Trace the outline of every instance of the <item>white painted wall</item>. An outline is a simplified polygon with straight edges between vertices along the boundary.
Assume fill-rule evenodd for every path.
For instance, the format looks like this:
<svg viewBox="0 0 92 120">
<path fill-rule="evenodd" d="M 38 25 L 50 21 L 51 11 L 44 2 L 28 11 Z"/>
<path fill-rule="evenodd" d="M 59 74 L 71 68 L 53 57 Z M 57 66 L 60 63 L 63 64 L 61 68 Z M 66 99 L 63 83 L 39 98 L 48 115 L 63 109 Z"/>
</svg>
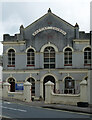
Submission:
<svg viewBox="0 0 92 120">
<path fill-rule="evenodd" d="M 88 98 L 87 93 L 88 89 L 87 91 L 87 82 L 88 81 L 84 80 L 80 83 L 80 94 L 57 94 L 53 93 L 53 88 L 54 84 L 50 81 L 45 84 L 45 103 L 50 103 L 48 104 L 53 103 L 58 103 L 72 105 L 77 105 L 77 102 L 88 102 Z"/>
<path fill-rule="evenodd" d="M 2 93 L 3 91 L 2 97 L 5 98 L 10 98 L 24 101 L 29 102 L 31 102 L 31 83 L 27 82 L 24 83 L 24 91 L 22 92 L 10 92 L 10 84 L 7 82 L 6 81 L 3 85 Z"/>
</svg>

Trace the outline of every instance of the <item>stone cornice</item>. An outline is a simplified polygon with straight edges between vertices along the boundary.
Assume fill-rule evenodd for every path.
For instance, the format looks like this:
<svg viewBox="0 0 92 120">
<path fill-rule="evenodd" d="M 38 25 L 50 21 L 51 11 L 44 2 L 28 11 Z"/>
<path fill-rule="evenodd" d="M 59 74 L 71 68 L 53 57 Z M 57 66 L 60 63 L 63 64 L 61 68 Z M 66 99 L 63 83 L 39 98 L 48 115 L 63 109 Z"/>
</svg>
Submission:
<svg viewBox="0 0 92 120">
<path fill-rule="evenodd" d="M 25 41 L 9 41 L 5 42 L 7 41 L 2 41 L 2 44 L 5 45 L 16 45 L 20 44 L 24 45 L 25 43 Z"/>
<path fill-rule="evenodd" d="M 88 69 L 63 69 L 58 72 L 60 73 L 87 73 L 88 71 Z"/>
<path fill-rule="evenodd" d="M 6 74 L 7 74 L 20 73 L 39 73 L 39 71 L 37 70 L 3 70 L 3 73 Z"/>
<path fill-rule="evenodd" d="M 77 44 L 85 44 L 83 43 L 89 44 L 90 42 L 90 40 L 88 39 L 74 39 L 73 42 L 75 42 Z"/>
<path fill-rule="evenodd" d="M 23 73 L 38 73 L 44 70 L 44 71 L 48 71 L 49 69 L 41 69 L 37 70 L 36 68 L 36 70 L 32 69 L 30 70 L 3 70 L 3 74 L 7 74 L 20 73 L 18 74 Z M 50 72 L 51 71 L 55 71 L 55 70 L 62 74 L 63 73 L 88 73 L 88 69 L 67 69 L 63 68 L 65 69 L 50 69 Z"/>
</svg>

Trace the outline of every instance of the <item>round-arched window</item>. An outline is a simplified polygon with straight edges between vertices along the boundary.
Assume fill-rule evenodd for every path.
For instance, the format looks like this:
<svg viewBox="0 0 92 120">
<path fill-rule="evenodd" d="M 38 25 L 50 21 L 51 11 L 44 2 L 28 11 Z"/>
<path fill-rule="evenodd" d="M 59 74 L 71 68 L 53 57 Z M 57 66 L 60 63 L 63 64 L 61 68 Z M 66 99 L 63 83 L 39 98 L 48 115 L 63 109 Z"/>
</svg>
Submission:
<svg viewBox="0 0 92 120">
<path fill-rule="evenodd" d="M 72 65 L 72 52 L 71 48 L 66 48 L 64 52 L 64 65 Z"/>
<path fill-rule="evenodd" d="M 27 54 L 27 66 L 34 66 L 35 64 L 35 54 L 33 49 L 28 49 Z"/>
<path fill-rule="evenodd" d="M 88 47 L 84 49 L 84 64 L 86 65 L 91 64 L 91 48 Z"/>
<path fill-rule="evenodd" d="M 50 47 L 46 47 L 44 50 L 44 68 L 55 68 L 55 52 L 54 48 L 49 46 Z"/>
<path fill-rule="evenodd" d="M 65 80 L 65 86 L 64 93 L 68 94 L 72 94 L 75 93 L 75 80 L 74 80 L 70 77 L 66 77 Z"/>
<path fill-rule="evenodd" d="M 11 48 L 8 52 L 8 65 L 15 65 L 15 51 L 12 49 Z"/>
</svg>

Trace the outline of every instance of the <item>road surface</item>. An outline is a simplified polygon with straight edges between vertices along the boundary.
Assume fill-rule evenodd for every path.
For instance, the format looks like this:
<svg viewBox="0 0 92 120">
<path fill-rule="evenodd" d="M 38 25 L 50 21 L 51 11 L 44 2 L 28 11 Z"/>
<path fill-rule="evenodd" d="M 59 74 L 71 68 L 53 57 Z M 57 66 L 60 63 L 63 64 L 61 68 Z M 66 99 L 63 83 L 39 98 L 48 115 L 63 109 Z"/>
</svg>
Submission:
<svg viewBox="0 0 92 120">
<path fill-rule="evenodd" d="M 8 117 L 11 118 L 17 118 L 15 119 L 20 118 L 90 118 L 90 115 L 85 113 L 78 113 L 60 110 L 52 109 L 43 108 L 39 107 L 31 106 L 23 104 L 19 104 L 11 102 L 7 102 L 3 101 L 3 102 L 0 106 L 2 109 L 2 116 Z"/>
</svg>

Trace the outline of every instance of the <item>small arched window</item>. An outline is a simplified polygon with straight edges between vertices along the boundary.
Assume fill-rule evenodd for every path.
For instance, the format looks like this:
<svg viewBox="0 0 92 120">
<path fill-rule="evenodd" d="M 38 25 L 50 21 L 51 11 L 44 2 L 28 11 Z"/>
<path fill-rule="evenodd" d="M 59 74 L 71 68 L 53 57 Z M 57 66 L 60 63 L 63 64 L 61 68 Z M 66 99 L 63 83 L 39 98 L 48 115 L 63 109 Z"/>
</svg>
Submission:
<svg viewBox="0 0 92 120">
<path fill-rule="evenodd" d="M 27 66 L 34 66 L 35 64 L 35 54 L 33 49 L 29 49 L 27 52 Z"/>
<path fill-rule="evenodd" d="M 55 68 L 55 52 L 54 48 L 49 46 L 50 47 L 46 47 L 44 51 L 44 68 Z"/>
<path fill-rule="evenodd" d="M 91 63 L 91 48 L 88 47 L 84 49 L 84 65 L 90 65 Z"/>
<path fill-rule="evenodd" d="M 71 48 L 66 48 L 64 52 L 64 65 L 67 66 L 72 66 L 72 52 Z"/>
<path fill-rule="evenodd" d="M 11 48 L 8 52 L 8 66 L 15 66 L 15 51 L 12 49 Z"/>
<path fill-rule="evenodd" d="M 9 84 L 10 82 L 10 92 L 15 92 L 15 80 L 13 78 L 9 78 L 8 81 Z"/>
<path fill-rule="evenodd" d="M 67 94 L 74 94 L 75 92 L 75 81 L 70 77 L 66 77 L 65 80 L 65 86 L 64 93 Z"/>
<path fill-rule="evenodd" d="M 31 88 L 31 92 L 32 96 L 35 96 L 35 81 L 31 76 L 30 79 L 29 77 L 27 81 L 31 83 L 32 84 Z"/>
</svg>

